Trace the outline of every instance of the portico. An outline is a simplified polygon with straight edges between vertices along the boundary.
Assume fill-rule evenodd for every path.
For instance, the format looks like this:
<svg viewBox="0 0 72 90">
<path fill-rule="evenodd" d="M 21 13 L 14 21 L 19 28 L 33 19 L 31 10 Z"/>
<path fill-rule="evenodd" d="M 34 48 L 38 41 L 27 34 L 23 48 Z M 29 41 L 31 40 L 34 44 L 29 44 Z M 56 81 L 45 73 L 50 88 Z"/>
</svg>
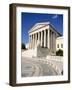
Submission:
<svg viewBox="0 0 72 90">
<path fill-rule="evenodd" d="M 53 25 L 48 22 L 43 22 L 45 23 L 38 23 L 34 25 L 34 28 L 33 26 L 29 32 L 29 48 L 32 49 L 33 49 L 39 45 L 44 48 L 48 48 L 50 51 L 55 52 L 56 50 L 56 38 L 61 35 L 55 30 L 56 29 L 52 26 Z"/>
</svg>

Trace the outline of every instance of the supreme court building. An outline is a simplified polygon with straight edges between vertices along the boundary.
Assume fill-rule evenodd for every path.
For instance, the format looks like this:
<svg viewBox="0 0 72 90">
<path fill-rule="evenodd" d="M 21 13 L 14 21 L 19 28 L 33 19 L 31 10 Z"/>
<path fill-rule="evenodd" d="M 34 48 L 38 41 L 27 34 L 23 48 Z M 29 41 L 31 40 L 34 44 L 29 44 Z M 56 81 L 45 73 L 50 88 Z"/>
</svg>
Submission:
<svg viewBox="0 0 72 90">
<path fill-rule="evenodd" d="M 47 52 L 48 49 L 48 52 L 51 52 L 55 54 L 56 53 L 56 38 L 59 37 L 62 35 L 56 29 L 50 22 L 41 22 L 41 23 L 36 23 L 29 31 L 28 33 L 29 33 L 29 49 L 34 49 L 37 48 L 39 46 L 40 47 L 40 52 L 41 52 L 41 49 L 42 51 L 46 51 Z M 39 50 L 39 48 L 37 50 Z M 43 48 L 44 50 L 42 50 Z M 45 48 L 45 49 L 44 48 Z M 48 54 L 48 53 L 47 54 Z"/>
</svg>

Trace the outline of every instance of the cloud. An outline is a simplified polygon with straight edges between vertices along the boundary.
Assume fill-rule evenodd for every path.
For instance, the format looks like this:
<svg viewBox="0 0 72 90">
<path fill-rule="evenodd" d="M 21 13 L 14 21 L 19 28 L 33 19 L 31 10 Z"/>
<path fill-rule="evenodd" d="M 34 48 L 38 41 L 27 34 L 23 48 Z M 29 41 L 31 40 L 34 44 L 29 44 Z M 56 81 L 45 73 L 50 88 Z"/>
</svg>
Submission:
<svg viewBox="0 0 72 90">
<path fill-rule="evenodd" d="M 51 18 L 54 19 L 58 18 L 58 15 L 55 15 Z"/>
</svg>

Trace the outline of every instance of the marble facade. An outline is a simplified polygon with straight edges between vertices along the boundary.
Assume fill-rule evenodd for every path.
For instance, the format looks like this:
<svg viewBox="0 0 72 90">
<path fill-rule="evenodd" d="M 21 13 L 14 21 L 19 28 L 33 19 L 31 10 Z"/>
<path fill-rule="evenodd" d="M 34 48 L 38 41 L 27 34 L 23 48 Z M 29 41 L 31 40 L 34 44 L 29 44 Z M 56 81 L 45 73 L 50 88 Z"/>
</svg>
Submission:
<svg viewBox="0 0 72 90">
<path fill-rule="evenodd" d="M 32 49 L 33 49 L 39 45 L 43 48 L 47 48 L 54 53 L 56 52 L 56 38 L 62 35 L 58 32 L 57 31 L 53 25 L 49 22 L 41 22 L 43 23 L 38 23 L 33 26 L 28 33 L 29 33 L 29 48 Z"/>
</svg>

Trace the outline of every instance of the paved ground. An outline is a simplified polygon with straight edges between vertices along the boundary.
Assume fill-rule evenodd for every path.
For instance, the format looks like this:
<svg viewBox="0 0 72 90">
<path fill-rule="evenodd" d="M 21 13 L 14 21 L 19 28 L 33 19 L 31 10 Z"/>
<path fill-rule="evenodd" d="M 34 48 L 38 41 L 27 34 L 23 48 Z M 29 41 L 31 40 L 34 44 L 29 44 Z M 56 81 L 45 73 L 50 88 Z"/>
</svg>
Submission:
<svg viewBox="0 0 72 90">
<path fill-rule="evenodd" d="M 57 73 L 54 68 L 53 68 L 49 65 L 45 63 L 41 62 L 35 60 L 35 62 L 33 58 L 28 58 L 22 57 L 21 64 L 21 76 L 24 77 L 38 76 L 46 76 L 57 75 Z"/>
</svg>

